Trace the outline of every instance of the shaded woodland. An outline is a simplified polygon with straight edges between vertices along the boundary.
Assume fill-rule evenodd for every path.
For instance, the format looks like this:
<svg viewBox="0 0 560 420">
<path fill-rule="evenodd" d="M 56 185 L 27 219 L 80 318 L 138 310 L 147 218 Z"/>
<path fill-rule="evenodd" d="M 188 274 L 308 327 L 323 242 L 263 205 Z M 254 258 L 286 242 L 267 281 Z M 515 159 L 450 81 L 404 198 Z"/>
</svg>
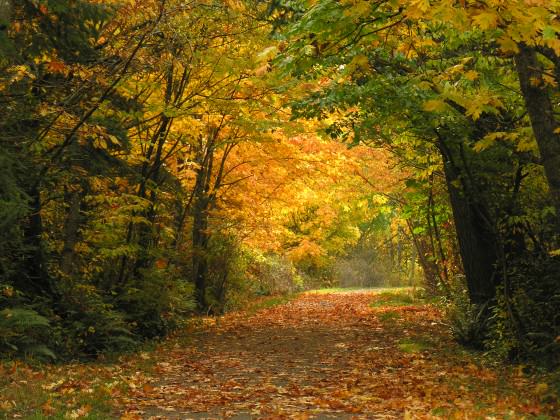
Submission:
<svg viewBox="0 0 560 420">
<path fill-rule="evenodd" d="M 307 0 L 295 1 L 190 0 L 106 1 L 84 0 L 0 0 L 0 322 L 0 355 L 51 360 L 91 357 L 134 349 L 145 340 L 164 337 L 196 314 L 218 314 L 245 307 L 259 296 L 330 286 L 415 286 L 443 302 L 455 338 L 464 344 L 485 349 L 502 360 L 531 360 L 555 368 L 560 360 L 560 121 L 558 105 L 560 76 L 560 1 Z"/>
</svg>

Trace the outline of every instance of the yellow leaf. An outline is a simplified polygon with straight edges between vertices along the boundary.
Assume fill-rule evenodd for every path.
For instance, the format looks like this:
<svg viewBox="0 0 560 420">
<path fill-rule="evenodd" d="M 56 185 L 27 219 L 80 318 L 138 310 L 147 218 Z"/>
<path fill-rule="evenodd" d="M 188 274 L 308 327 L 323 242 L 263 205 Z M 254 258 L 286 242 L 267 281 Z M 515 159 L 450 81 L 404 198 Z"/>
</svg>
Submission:
<svg viewBox="0 0 560 420">
<path fill-rule="evenodd" d="M 543 77 L 544 83 L 549 86 L 554 87 L 558 86 L 557 85 L 557 83 L 554 77 L 550 75 L 546 74 L 544 74 Z"/>
<path fill-rule="evenodd" d="M 7 411 L 11 410 L 13 407 L 11 402 L 6 400 L 7 401 L 0 401 L 0 410 Z"/>
<path fill-rule="evenodd" d="M 121 415 L 120 420 L 141 420 L 142 418 L 138 413 L 127 411 Z"/>
<path fill-rule="evenodd" d="M 351 7 L 344 10 L 344 15 L 352 17 L 354 21 L 358 21 L 361 18 L 371 13 L 371 5 L 366 1 L 358 1 Z"/>
<path fill-rule="evenodd" d="M 473 19 L 474 23 L 482 30 L 492 29 L 496 28 L 498 23 L 499 17 L 495 12 L 491 11 L 484 11 L 477 15 Z"/>
<path fill-rule="evenodd" d="M 478 120 L 483 111 L 483 105 L 475 101 L 471 101 L 467 107 L 466 110 L 466 115 L 472 117 L 473 120 Z"/>
<path fill-rule="evenodd" d="M 518 152 L 532 152 L 537 153 L 538 151 L 538 146 L 533 136 L 522 136 L 516 148 Z"/>
<path fill-rule="evenodd" d="M 549 39 L 545 40 L 545 44 L 551 48 L 553 49 L 556 54 L 556 55 L 560 55 L 560 39 L 556 38 L 552 39 Z"/>
<path fill-rule="evenodd" d="M 470 70 L 465 73 L 465 78 L 472 81 L 476 80 L 479 76 L 479 74 L 477 71 L 473 70 Z"/>
<path fill-rule="evenodd" d="M 519 52 L 519 48 L 516 42 L 508 36 L 504 35 L 497 40 L 501 50 L 505 53 L 517 53 Z"/>
<path fill-rule="evenodd" d="M 446 110 L 447 109 L 447 105 L 444 101 L 436 99 L 432 100 L 429 100 L 425 102 L 423 107 L 425 111 L 436 112 L 442 112 Z"/>
<path fill-rule="evenodd" d="M 542 85 L 542 79 L 538 77 L 531 77 L 530 80 L 530 84 L 535 87 L 538 87 Z"/>
<path fill-rule="evenodd" d="M 429 0 L 413 0 L 409 6 L 406 11 L 406 15 L 411 19 L 417 19 L 423 17 L 430 8 L 430 4 Z"/>
<path fill-rule="evenodd" d="M 474 144 L 473 151 L 480 152 L 492 146 L 497 140 L 502 139 L 512 139 L 512 134 L 505 132 L 494 132 L 488 134 Z"/>
<path fill-rule="evenodd" d="M 548 391 L 548 385 L 545 383 L 540 383 L 535 386 L 535 394 L 539 395 L 540 396 L 544 394 Z"/>
</svg>

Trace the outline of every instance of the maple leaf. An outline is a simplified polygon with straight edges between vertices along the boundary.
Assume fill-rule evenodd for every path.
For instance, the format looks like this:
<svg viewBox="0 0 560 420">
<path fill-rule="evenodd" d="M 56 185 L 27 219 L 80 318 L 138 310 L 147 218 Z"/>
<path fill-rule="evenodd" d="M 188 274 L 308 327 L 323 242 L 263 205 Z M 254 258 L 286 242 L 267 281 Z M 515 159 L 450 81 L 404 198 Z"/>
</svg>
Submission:
<svg viewBox="0 0 560 420">
<path fill-rule="evenodd" d="M 477 71 L 473 70 L 469 70 L 464 75 L 466 79 L 473 81 L 479 78 L 479 74 Z"/>
<path fill-rule="evenodd" d="M 66 69 L 66 65 L 62 62 L 57 60 L 51 60 L 48 64 L 47 66 L 48 70 L 54 73 L 64 73 Z"/>
<path fill-rule="evenodd" d="M 48 416 L 53 415 L 57 410 L 52 405 L 52 401 L 50 398 L 48 401 L 44 403 L 41 407 L 42 413 Z"/>
<path fill-rule="evenodd" d="M 493 29 L 497 27 L 499 20 L 499 15 L 494 11 L 487 10 L 489 11 L 484 11 L 473 17 L 474 23 L 483 30 Z"/>
<path fill-rule="evenodd" d="M 429 100 L 425 102 L 424 103 L 424 110 L 429 111 L 444 112 L 448 107 L 444 100 L 435 99 L 433 100 Z"/>
</svg>

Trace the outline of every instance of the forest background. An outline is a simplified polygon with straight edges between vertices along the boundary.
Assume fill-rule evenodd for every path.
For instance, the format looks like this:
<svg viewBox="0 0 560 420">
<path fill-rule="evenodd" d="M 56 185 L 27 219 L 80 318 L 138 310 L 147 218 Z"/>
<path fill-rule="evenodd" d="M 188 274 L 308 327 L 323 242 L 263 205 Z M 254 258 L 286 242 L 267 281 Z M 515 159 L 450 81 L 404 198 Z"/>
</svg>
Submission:
<svg viewBox="0 0 560 420">
<path fill-rule="evenodd" d="M 557 106 L 560 77 L 560 2 L 540 0 L 412 0 L 190 1 L 0 0 L 0 128 L 0 351 L 3 356 L 66 359 L 134 349 L 142 340 L 165 336 L 195 313 L 216 314 L 242 307 L 259 295 L 289 293 L 324 285 L 373 286 L 422 285 L 429 296 L 440 296 L 445 303 L 454 335 L 462 342 L 488 350 L 503 359 L 529 359 L 555 367 L 560 360 L 560 245 L 560 129 Z"/>
</svg>

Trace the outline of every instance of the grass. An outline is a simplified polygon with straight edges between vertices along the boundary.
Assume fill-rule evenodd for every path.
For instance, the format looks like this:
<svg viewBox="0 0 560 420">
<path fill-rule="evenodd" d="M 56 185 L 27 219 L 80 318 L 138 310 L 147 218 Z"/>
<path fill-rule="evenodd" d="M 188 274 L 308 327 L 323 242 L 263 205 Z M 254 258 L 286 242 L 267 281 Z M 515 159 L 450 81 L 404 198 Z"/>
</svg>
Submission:
<svg viewBox="0 0 560 420">
<path fill-rule="evenodd" d="M 378 315 L 379 320 L 383 322 L 390 322 L 395 321 L 401 317 L 399 313 L 395 311 L 386 311 L 388 312 L 383 312 Z"/>
<path fill-rule="evenodd" d="M 72 363 L 31 366 L 19 361 L 0 361 L 0 419 L 18 418 L 32 420 L 85 418 L 95 420 L 119 418 L 114 404 L 134 386 L 142 386 L 146 376 L 156 367 L 151 348 L 145 345 L 144 351 L 119 356 L 117 363 L 116 357 L 90 362 Z"/>
<path fill-rule="evenodd" d="M 124 392 L 125 388 L 124 384 L 116 383 L 112 376 L 106 378 L 107 383 L 89 381 L 92 377 L 85 372 L 74 375 L 71 371 L 61 379 L 61 370 L 53 367 L 43 372 L 36 371 L 22 364 L 7 363 L 3 368 L 10 366 L 0 385 L 0 419 L 17 418 L 38 420 L 43 419 L 59 419 L 76 418 L 85 416 L 89 419 L 102 419 L 115 418 L 114 409 L 111 403 L 113 388 L 119 392 Z M 111 387 L 107 385 L 111 382 L 115 384 Z"/>
<path fill-rule="evenodd" d="M 376 294 L 391 293 L 399 293 L 413 290 L 409 287 L 375 287 L 371 288 L 357 287 L 333 287 L 331 288 L 325 288 L 309 290 L 303 293 L 312 294 L 318 294 L 349 293 L 360 292 Z"/>
<path fill-rule="evenodd" d="M 400 350 L 406 353 L 418 353 L 428 349 L 431 347 L 431 344 L 423 340 L 404 339 L 399 341 L 398 346 Z"/>
<path fill-rule="evenodd" d="M 290 295 L 285 295 L 269 296 L 261 298 L 257 301 L 250 304 L 246 311 L 250 315 L 252 315 L 259 311 L 277 306 L 286 304 L 293 300 L 298 294 L 292 294 Z"/>
<path fill-rule="evenodd" d="M 370 307 L 374 308 L 387 307 L 395 307 L 417 305 L 427 303 L 424 299 L 415 296 L 410 288 L 401 288 L 393 290 L 382 291 L 374 296 L 374 298 L 370 304 Z"/>
</svg>

